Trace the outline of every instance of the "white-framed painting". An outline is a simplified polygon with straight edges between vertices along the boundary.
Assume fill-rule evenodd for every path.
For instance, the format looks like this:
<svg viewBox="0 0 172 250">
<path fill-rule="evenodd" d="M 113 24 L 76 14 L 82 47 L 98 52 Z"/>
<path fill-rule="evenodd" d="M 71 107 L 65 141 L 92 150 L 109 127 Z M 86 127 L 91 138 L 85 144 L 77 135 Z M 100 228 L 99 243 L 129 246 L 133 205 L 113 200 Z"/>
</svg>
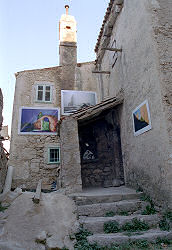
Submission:
<svg viewBox="0 0 172 250">
<path fill-rule="evenodd" d="M 137 136 L 151 129 L 151 123 L 150 112 L 148 102 L 146 99 L 145 101 L 138 106 L 132 113 L 133 125 L 134 135 Z"/>
<path fill-rule="evenodd" d="M 27 135 L 32 134 L 38 135 L 43 134 L 57 134 L 57 128 L 58 122 L 60 119 L 60 109 L 58 108 L 54 108 L 34 107 L 20 107 L 19 114 L 18 134 L 25 134 Z"/>
<path fill-rule="evenodd" d="M 87 91 L 83 91 L 65 90 L 61 90 L 61 106 L 62 114 L 65 115 L 69 115 L 79 110 L 80 109 L 85 108 L 91 106 L 93 106 L 97 104 L 97 97 L 96 92 Z"/>
</svg>

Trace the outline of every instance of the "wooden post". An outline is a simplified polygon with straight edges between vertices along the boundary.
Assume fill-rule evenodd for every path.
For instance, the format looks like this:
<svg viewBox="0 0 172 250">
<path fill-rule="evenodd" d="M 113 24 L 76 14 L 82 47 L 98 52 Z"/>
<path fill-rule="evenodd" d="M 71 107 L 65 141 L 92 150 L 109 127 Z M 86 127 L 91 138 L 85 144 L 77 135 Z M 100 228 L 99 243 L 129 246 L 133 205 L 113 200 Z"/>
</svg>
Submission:
<svg viewBox="0 0 172 250">
<path fill-rule="evenodd" d="M 106 47 L 108 48 L 104 47 L 100 49 L 105 50 L 107 50 L 117 52 L 122 52 L 122 49 L 112 48 Z"/>
<path fill-rule="evenodd" d="M 110 74 L 110 71 L 92 71 L 92 73 L 107 74 Z"/>
<path fill-rule="evenodd" d="M 13 174 L 13 170 L 15 169 L 11 166 L 9 166 L 7 172 L 7 174 L 4 187 L 3 191 L 3 195 L 4 194 L 10 191 L 11 189 Z"/>
<path fill-rule="evenodd" d="M 33 198 L 32 197 L 32 201 L 36 204 L 39 204 L 40 200 L 41 192 L 42 180 L 43 179 L 39 180 L 36 190 L 36 192 Z"/>
</svg>

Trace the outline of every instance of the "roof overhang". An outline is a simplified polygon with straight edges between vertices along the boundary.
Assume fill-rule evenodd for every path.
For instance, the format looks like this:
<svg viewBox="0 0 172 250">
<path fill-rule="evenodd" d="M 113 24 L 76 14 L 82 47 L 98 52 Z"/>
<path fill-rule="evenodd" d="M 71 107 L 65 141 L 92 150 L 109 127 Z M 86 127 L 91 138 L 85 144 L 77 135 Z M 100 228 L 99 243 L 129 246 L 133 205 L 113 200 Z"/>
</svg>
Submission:
<svg viewBox="0 0 172 250">
<path fill-rule="evenodd" d="M 124 91 L 121 89 L 117 96 L 112 98 L 106 99 L 100 103 L 96 104 L 98 105 L 88 107 L 78 111 L 71 115 L 73 118 L 83 122 L 84 121 L 92 119 L 99 116 L 101 113 L 109 109 L 116 107 L 118 105 L 123 103 L 124 99 Z"/>
</svg>

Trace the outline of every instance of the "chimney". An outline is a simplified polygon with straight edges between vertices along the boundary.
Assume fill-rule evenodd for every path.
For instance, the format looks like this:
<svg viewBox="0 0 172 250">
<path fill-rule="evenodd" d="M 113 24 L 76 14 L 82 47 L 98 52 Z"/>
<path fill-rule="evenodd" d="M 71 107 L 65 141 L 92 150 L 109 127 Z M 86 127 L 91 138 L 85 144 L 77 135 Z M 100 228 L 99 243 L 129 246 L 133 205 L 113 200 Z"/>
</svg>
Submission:
<svg viewBox="0 0 172 250">
<path fill-rule="evenodd" d="M 60 20 L 59 27 L 59 39 L 60 44 L 59 46 L 60 66 L 65 65 L 76 65 L 77 61 L 77 26 L 76 21 L 74 17 L 68 14 L 69 9 L 69 5 L 65 5 L 66 12 L 67 13 L 62 15 Z"/>
<path fill-rule="evenodd" d="M 68 15 L 69 5 L 65 5 L 66 13 L 66 15 Z"/>
</svg>

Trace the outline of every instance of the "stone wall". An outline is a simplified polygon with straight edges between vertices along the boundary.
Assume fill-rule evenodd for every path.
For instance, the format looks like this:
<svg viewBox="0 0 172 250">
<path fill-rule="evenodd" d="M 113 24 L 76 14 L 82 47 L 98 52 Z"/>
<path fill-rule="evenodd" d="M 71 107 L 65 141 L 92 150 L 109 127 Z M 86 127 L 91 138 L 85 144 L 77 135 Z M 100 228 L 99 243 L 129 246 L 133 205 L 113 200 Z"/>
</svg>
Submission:
<svg viewBox="0 0 172 250">
<path fill-rule="evenodd" d="M 80 157 L 79 145 L 78 132 L 78 124 L 76 120 L 71 117 L 67 117 L 69 118 L 63 120 L 61 126 L 60 132 L 61 144 L 61 156 L 62 160 L 61 167 L 61 177 L 60 175 L 61 183 L 61 187 L 66 189 L 66 193 L 79 192 L 82 190 L 81 172 Z"/>
<path fill-rule="evenodd" d="M 158 67 L 159 67 L 161 90 L 161 96 L 162 100 L 163 110 L 165 117 L 166 126 L 168 134 L 169 144 L 167 144 L 168 156 L 165 163 L 168 167 L 164 169 L 164 174 L 168 181 L 171 191 L 172 189 L 172 80 L 171 82 L 172 76 L 172 2 L 169 0 L 157 0 L 152 7 L 152 14 L 153 26 L 154 38 L 156 43 L 158 56 L 159 58 L 159 63 Z M 172 200 L 171 205 L 172 207 Z"/>
<path fill-rule="evenodd" d="M 102 75 L 102 79 L 98 86 L 99 88 L 99 98 L 115 96 L 122 87 L 124 90 L 124 103 L 121 108 L 120 114 L 121 134 L 121 138 L 124 168 L 125 174 L 125 179 L 128 184 L 135 186 L 142 186 L 145 192 L 149 194 L 158 205 L 172 205 L 171 171 L 169 177 L 168 175 L 170 170 L 168 162 L 169 158 L 169 133 L 166 131 L 171 131 L 167 126 L 164 102 L 162 99 L 162 81 L 166 79 L 159 75 L 162 74 L 164 77 L 169 78 L 169 58 L 166 53 L 162 54 L 165 64 L 159 67 L 160 63 L 159 53 L 161 49 L 157 50 L 157 42 L 155 38 L 154 20 L 156 15 L 160 15 L 162 12 L 166 13 L 166 23 L 164 18 L 164 24 L 166 28 L 169 27 L 170 20 L 169 11 L 167 14 L 167 9 L 169 9 L 170 1 L 164 1 L 164 5 L 158 6 L 159 10 L 153 11 L 158 1 L 149 1 L 125 0 L 124 5 L 114 24 L 108 47 L 118 48 L 122 48 L 122 53 L 118 52 L 106 51 L 100 63 L 97 67 L 111 72 L 109 77 Z M 132 118 L 132 111 L 145 100 L 148 100 L 152 125 L 152 129 L 138 136 L 134 136 Z M 165 41 L 169 40 L 168 36 L 159 35 L 159 44 L 163 45 L 164 37 L 166 37 Z M 162 68 L 167 68 L 166 75 L 162 73 Z M 172 87 L 165 81 L 168 90 Z M 109 18 L 115 13 L 112 7 L 112 12 Z M 102 47 L 100 45 L 98 54 Z M 165 44 L 166 48 L 171 49 Z"/>
<path fill-rule="evenodd" d="M 3 97 L 2 92 L 0 87 L 0 132 L 2 128 L 3 118 L 2 114 L 3 106 Z"/>
<path fill-rule="evenodd" d="M 8 159 L 5 152 L 3 148 L 3 145 L 0 141 L 0 192 L 2 192 L 5 182 L 7 171 L 7 165 Z"/>
<path fill-rule="evenodd" d="M 52 182 L 57 180 L 59 164 L 51 165 L 48 164 L 48 147 L 60 145 L 60 137 L 57 135 L 28 135 L 18 134 L 19 117 L 20 107 L 45 107 L 50 108 L 57 107 L 61 108 L 61 90 L 65 89 L 68 90 L 79 90 L 96 91 L 96 79 L 92 74 L 94 64 L 92 63 L 85 63 L 78 66 L 74 65 L 74 64 L 50 68 L 44 69 L 23 71 L 16 74 L 16 83 L 13 112 L 11 138 L 10 159 L 9 164 L 15 167 L 13 183 L 13 188 L 20 185 L 28 189 L 32 189 L 36 187 L 38 181 L 41 177 L 43 180 L 43 188 L 48 188 Z M 52 103 L 35 102 L 36 96 L 36 84 L 42 81 L 52 83 L 53 91 Z"/>
<path fill-rule="evenodd" d="M 7 171 L 7 157 L 3 148 L 3 145 L 1 141 L 0 142 L 0 192 L 2 192 L 4 184 L 5 184 L 5 180 Z M 2 115 L 3 105 L 3 97 L 1 89 L 0 90 L 0 133 L 1 135 L 1 131 L 3 119 Z"/>
<path fill-rule="evenodd" d="M 14 188 L 20 185 L 27 189 L 35 189 L 37 184 L 40 179 L 43 179 L 43 188 L 48 189 L 53 181 L 57 181 L 58 171 L 59 164 L 48 164 L 48 147 L 59 146 L 60 140 L 58 135 L 28 135 L 18 134 L 19 116 L 19 111 L 21 106 L 30 107 L 45 107 L 47 108 L 60 107 L 61 85 L 61 67 L 48 68 L 50 69 L 34 70 L 21 72 L 16 75 L 16 85 L 14 101 L 12 123 L 11 139 L 10 156 L 9 165 L 14 166 L 15 170 L 14 171 L 13 185 L 11 186 Z M 36 89 L 35 88 L 35 82 L 40 82 L 42 81 L 48 82 L 52 83 L 53 88 L 53 92 L 52 103 L 39 103 L 35 102 Z"/>
<path fill-rule="evenodd" d="M 75 90 L 88 91 L 92 91 L 97 92 L 97 78 L 96 74 L 95 74 L 91 72 L 95 70 L 95 62 L 88 62 L 84 63 L 78 63 L 76 68 L 75 75 Z M 99 99 L 98 100 L 99 102 Z"/>
</svg>

